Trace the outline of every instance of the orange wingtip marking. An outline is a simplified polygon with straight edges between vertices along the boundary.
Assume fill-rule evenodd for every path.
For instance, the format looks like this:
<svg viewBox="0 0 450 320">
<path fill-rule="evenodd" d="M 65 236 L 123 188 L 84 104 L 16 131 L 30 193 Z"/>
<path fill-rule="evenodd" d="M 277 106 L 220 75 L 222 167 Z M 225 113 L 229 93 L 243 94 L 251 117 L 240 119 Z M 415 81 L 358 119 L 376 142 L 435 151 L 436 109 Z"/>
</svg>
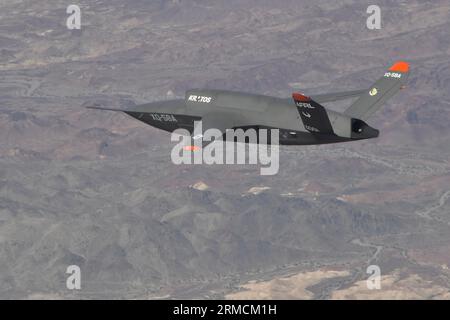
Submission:
<svg viewBox="0 0 450 320">
<path fill-rule="evenodd" d="M 300 93 L 293 93 L 292 96 L 295 102 L 296 101 L 305 102 L 309 102 L 310 100 L 310 98 Z"/>
<path fill-rule="evenodd" d="M 184 146 L 183 150 L 184 149 L 186 151 L 199 151 L 201 148 L 197 146 L 192 146 L 192 145 L 190 146 Z"/>
<path fill-rule="evenodd" d="M 406 73 L 409 71 L 409 63 L 402 61 L 401 61 L 394 63 L 394 65 L 388 70 L 390 71 Z"/>
</svg>

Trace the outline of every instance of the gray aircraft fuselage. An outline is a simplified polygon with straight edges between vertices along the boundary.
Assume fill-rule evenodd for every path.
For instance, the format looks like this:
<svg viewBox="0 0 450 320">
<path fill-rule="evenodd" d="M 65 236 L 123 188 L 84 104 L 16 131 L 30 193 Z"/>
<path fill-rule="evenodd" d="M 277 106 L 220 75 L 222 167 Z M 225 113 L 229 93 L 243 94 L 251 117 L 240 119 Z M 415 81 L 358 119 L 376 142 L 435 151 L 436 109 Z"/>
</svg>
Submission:
<svg viewBox="0 0 450 320">
<path fill-rule="evenodd" d="M 134 107 L 130 110 L 122 110 L 127 114 L 145 123 L 160 129 L 171 132 L 179 128 L 187 129 L 192 135 L 194 128 L 194 121 L 199 121 L 211 115 L 218 119 L 226 120 L 227 128 L 257 129 L 279 129 L 279 143 L 283 145 L 306 145 L 331 143 L 373 138 L 378 136 L 378 131 L 370 127 L 363 122 L 331 110 L 326 110 L 329 120 L 334 128 L 333 133 L 312 132 L 306 129 L 299 110 L 294 101 L 276 97 L 221 90 L 191 90 L 186 93 L 186 99 L 170 100 L 150 103 Z"/>
<path fill-rule="evenodd" d="M 398 61 L 393 65 L 368 89 L 318 95 L 311 98 L 299 93 L 294 93 L 291 99 L 287 99 L 254 94 L 221 90 L 197 89 L 187 91 L 184 99 L 161 101 L 120 109 L 111 109 L 104 107 L 94 106 L 89 108 L 122 111 L 135 118 L 157 128 L 172 132 L 178 129 L 186 129 L 191 136 L 201 120 L 202 128 L 202 133 L 209 129 L 217 129 L 224 133 L 228 129 L 279 129 L 279 143 L 285 145 L 300 145 L 321 144 L 351 141 L 378 137 L 379 131 L 367 125 L 365 121 L 379 109 L 384 103 L 401 89 L 405 87 L 409 72 L 409 63 L 402 61 Z M 342 113 L 327 109 L 319 103 L 348 99 L 352 97 L 359 97 Z"/>
</svg>

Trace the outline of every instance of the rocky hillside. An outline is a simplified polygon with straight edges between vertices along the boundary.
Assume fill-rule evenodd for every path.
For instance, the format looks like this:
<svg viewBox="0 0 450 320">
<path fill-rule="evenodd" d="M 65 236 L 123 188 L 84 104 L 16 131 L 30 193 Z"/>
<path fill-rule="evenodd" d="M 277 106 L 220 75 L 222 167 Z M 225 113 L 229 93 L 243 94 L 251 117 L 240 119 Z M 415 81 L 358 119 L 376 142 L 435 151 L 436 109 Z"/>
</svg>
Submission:
<svg viewBox="0 0 450 320">
<path fill-rule="evenodd" d="M 67 30 L 66 0 L 13 0 L 0 3 L 0 298 L 78 298 L 233 297 L 248 280 L 265 281 L 303 272 L 334 275 L 305 284 L 306 298 L 356 297 L 368 264 L 378 264 L 394 289 L 406 292 L 416 285 L 422 299 L 439 295 L 433 288 L 450 288 L 449 257 L 450 126 L 450 4 L 446 1 L 378 1 L 382 11 L 382 30 L 366 29 L 366 10 L 371 1 L 226 0 L 81 1 L 82 30 Z M 368 122 L 382 131 L 379 139 L 338 145 L 281 148 L 279 175 L 261 178 L 258 166 L 174 166 L 170 161 L 169 135 L 121 114 L 89 110 L 83 107 L 92 103 L 119 106 L 182 96 L 185 90 L 195 87 L 231 89 L 288 97 L 295 90 L 310 94 L 369 87 L 393 61 L 401 59 L 411 62 L 409 85 Z M 78 264 L 82 271 L 82 291 L 72 292 L 65 287 L 67 265 Z M 342 110 L 346 102 L 327 106 Z"/>
</svg>

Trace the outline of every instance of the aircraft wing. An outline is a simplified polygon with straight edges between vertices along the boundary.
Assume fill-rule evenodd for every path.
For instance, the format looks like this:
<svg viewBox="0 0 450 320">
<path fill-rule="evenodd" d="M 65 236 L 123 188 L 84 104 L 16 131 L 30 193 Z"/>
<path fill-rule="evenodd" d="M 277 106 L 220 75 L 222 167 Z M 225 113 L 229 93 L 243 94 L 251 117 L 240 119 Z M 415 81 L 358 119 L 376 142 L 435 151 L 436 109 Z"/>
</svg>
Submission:
<svg viewBox="0 0 450 320">
<path fill-rule="evenodd" d="M 409 73 L 409 63 L 402 61 L 398 61 L 387 70 L 382 77 L 371 86 L 371 89 L 367 89 L 344 113 L 347 115 L 357 119 L 366 120 L 380 108 L 384 104 L 400 90 L 406 86 Z"/>
<path fill-rule="evenodd" d="M 318 103 L 323 103 L 336 101 L 359 97 L 364 94 L 368 90 L 366 89 L 360 89 L 362 90 L 345 91 L 341 92 L 337 92 L 322 94 L 311 95 L 310 98 L 317 102 Z M 292 98 L 288 98 L 284 99 L 285 98 L 282 99 L 288 102 L 292 102 Z"/>
<path fill-rule="evenodd" d="M 230 129 L 234 127 L 235 123 L 233 117 L 228 116 L 220 114 L 212 113 L 206 115 L 202 117 L 202 127 L 203 131 L 214 128 L 219 130 L 224 133 L 226 129 Z"/>
<path fill-rule="evenodd" d="M 115 108 L 105 107 L 103 106 L 93 105 L 91 106 L 86 106 L 87 109 L 105 110 L 110 111 L 120 111 L 122 112 L 126 110 Z"/>
<path fill-rule="evenodd" d="M 200 122 L 196 122 L 194 126 L 194 130 L 192 134 L 194 140 L 201 137 L 204 139 L 209 139 L 209 137 L 204 137 L 203 135 L 206 130 L 211 129 L 217 129 L 221 131 L 224 136 L 227 129 L 232 129 L 235 125 L 236 121 L 231 117 L 223 114 L 218 114 L 212 113 L 206 115 L 202 117 L 201 122 L 201 131 L 199 127 Z M 213 141 L 203 140 L 203 147 L 204 147 Z"/>
<path fill-rule="evenodd" d="M 358 97 L 367 92 L 367 89 L 363 89 L 361 90 L 357 90 L 341 92 L 328 93 L 324 94 L 312 95 L 310 98 L 318 103 L 322 103 L 336 101 L 341 100 Z"/>
</svg>

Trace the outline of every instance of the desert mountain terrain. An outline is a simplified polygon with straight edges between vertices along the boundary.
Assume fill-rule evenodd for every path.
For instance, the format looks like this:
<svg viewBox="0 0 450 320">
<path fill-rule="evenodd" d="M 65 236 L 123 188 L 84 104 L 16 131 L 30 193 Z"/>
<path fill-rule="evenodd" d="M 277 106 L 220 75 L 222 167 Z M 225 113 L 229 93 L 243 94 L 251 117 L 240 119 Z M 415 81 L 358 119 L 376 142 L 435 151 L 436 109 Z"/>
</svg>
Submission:
<svg viewBox="0 0 450 320">
<path fill-rule="evenodd" d="M 82 30 L 67 30 L 67 0 L 8 0 L 0 4 L 0 298 L 141 298 L 295 298 L 299 299 L 394 298 L 449 298 L 450 276 L 450 7 L 448 0 L 424 1 L 378 1 L 382 14 L 382 30 L 366 29 L 367 7 L 374 1 L 236 0 L 80 1 Z M 326 146 L 280 147 L 280 172 L 273 177 L 259 176 L 259 166 L 175 165 L 170 161 L 170 135 L 120 113 L 85 109 L 94 102 L 113 107 L 179 97 L 188 89 L 201 87 L 239 90 L 288 98 L 294 90 L 309 94 L 368 88 L 396 60 L 407 60 L 412 66 L 407 88 L 396 95 L 368 123 L 381 131 L 379 139 Z M 82 289 L 73 291 L 66 289 L 66 267 L 74 264 L 81 267 Z M 377 264 L 382 271 L 382 290 L 366 290 L 367 266 Z M 326 105 L 341 111 L 349 102 L 340 102 Z"/>
</svg>

